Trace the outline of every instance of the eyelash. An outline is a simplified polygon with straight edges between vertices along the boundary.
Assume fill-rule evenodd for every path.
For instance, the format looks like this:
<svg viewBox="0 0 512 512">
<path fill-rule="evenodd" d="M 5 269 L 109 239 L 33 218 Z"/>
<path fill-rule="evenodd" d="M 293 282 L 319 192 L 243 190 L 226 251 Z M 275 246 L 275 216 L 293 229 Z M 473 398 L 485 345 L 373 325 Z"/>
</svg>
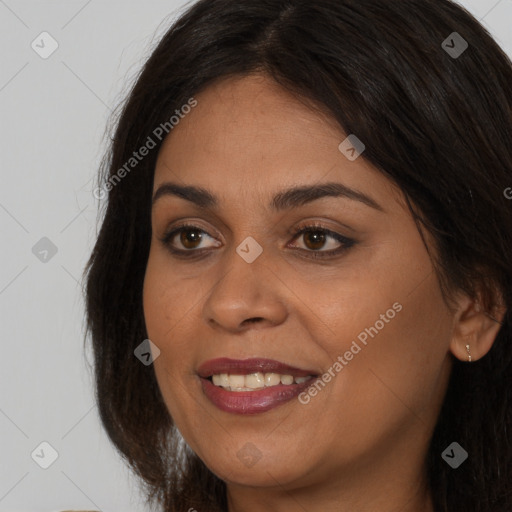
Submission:
<svg viewBox="0 0 512 512">
<path fill-rule="evenodd" d="M 292 237 L 292 241 L 309 232 L 320 232 L 335 239 L 335 240 L 343 245 L 340 248 L 327 251 L 318 251 L 303 249 L 297 249 L 305 252 L 314 259 L 334 257 L 344 252 L 352 247 L 356 244 L 355 240 L 346 237 L 321 226 L 317 223 L 299 225 L 293 232 L 289 233 Z M 198 231 L 206 234 L 212 238 L 207 232 L 197 226 L 187 223 L 183 223 L 163 235 L 161 241 L 173 255 L 180 257 L 189 258 L 200 257 L 207 249 L 197 249 L 181 250 L 173 248 L 171 242 L 175 235 L 188 229 Z"/>
</svg>

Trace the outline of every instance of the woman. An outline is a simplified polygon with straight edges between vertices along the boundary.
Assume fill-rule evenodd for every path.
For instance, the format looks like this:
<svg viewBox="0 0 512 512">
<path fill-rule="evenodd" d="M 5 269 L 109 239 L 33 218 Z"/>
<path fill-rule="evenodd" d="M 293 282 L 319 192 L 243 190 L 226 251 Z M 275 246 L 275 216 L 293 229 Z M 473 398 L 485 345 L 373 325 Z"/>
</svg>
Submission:
<svg viewBox="0 0 512 512">
<path fill-rule="evenodd" d="M 108 206 L 87 273 L 87 315 L 94 350 L 97 396 L 102 421 L 111 440 L 145 484 L 148 498 L 167 511 L 249 511 L 272 510 L 416 512 L 512 511 L 511 381 L 512 357 L 512 203 L 505 192 L 512 184 L 512 63 L 485 30 L 461 7 L 446 0 L 262 0 L 202 0 L 191 6 L 168 31 L 146 63 L 120 114 L 98 197 L 108 194 Z"/>
</svg>

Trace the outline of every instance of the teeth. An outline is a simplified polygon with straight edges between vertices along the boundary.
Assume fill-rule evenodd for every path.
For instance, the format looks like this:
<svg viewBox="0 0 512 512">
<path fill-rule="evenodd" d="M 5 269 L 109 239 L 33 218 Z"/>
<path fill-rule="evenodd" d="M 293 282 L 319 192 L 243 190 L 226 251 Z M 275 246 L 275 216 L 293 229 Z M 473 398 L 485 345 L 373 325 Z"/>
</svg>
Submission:
<svg viewBox="0 0 512 512">
<path fill-rule="evenodd" d="M 229 379 L 228 374 L 222 374 L 218 375 L 213 375 L 213 383 L 217 386 L 228 387 L 229 385 Z"/>
<path fill-rule="evenodd" d="M 237 375 L 221 374 L 212 376 L 212 380 L 214 385 L 225 388 L 230 391 L 250 391 L 278 385 L 281 384 L 286 385 L 290 385 L 294 383 L 301 384 L 312 378 L 312 376 L 300 377 L 294 377 L 291 375 L 283 375 L 275 373 L 264 373 L 258 372 L 253 374 L 243 375 Z"/>
<path fill-rule="evenodd" d="M 264 387 L 264 374 L 259 372 L 258 373 L 250 374 L 245 376 L 245 387 L 251 388 L 252 389 L 256 389 Z"/>
<path fill-rule="evenodd" d="M 281 375 L 280 379 L 281 383 L 281 384 L 288 385 L 292 384 L 294 379 L 291 375 Z"/>
<path fill-rule="evenodd" d="M 281 380 L 280 375 L 275 373 L 266 373 L 265 376 L 265 386 L 274 386 L 278 384 L 280 384 Z"/>
<path fill-rule="evenodd" d="M 245 376 L 243 375 L 229 375 L 229 385 L 233 388 L 241 388 L 245 387 Z"/>
</svg>

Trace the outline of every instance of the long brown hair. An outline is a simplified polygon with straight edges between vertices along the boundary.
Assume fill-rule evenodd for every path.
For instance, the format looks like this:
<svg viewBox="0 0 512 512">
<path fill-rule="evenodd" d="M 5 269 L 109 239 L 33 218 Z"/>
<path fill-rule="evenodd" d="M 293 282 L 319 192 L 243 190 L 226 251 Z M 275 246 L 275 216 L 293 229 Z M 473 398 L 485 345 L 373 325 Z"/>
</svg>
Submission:
<svg viewBox="0 0 512 512">
<path fill-rule="evenodd" d="M 116 118 L 112 142 L 99 173 L 104 184 L 109 183 L 108 202 L 99 235 L 86 271 L 86 299 L 88 330 L 93 347 L 96 392 L 101 420 L 110 439 L 141 480 L 149 501 L 159 503 L 165 511 L 227 510 L 225 485 L 183 444 L 162 399 L 152 366 L 144 366 L 134 355 L 134 349 L 147 337 L 142 306 L 142 288 L 151 239 L 150 208 L 155 161 L 161 142 L 153 135 L 156 145 L 136 167 L 114 183 L 112 179 L 162 123 L 168 122 L 173 113 L 216 79 L 262 71 L 298 97 L 311 100 L 338 121 L 345 133 L 355 133 L 367 145 L 363 157 L 401 188 L 418 223 L 431 233 L 437 245 L 433 259 L 444 289 L 461 290 L 472 296 L 483 289 L 488 312 L 492 315 L 496 289 L 502 293 L 508 312 L 490 353 L 470 365 L 455 361 L 444 404 L 433 436 L 427 461 L 430 487 L 437 512 L 511 512 L 512 503 L 512 202 L 505 191 L 512 186 L 512 63 L 483 27 L 460 6 L 447 0 L 200 0 L 185 11 L 166 33 L 146 63 Z M 454 439 L 469 453 L 469 459 L 457 470 L 450 468 L 440 454 Z M 468 45 L 459 55 L 447 51 L 445 40 L 454 48 L 453 32 L 457 32 Z"/>
</svg>

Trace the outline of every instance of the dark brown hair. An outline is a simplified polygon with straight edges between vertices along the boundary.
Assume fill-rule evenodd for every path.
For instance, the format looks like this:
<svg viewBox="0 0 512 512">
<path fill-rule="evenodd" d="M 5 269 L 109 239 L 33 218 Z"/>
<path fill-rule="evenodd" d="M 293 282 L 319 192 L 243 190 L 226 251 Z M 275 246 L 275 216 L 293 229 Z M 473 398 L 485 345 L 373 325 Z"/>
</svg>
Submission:
<svg viewBox="0 0 512 512">
<path fill-rule="evenodd" d="M 432 439 L 427 462 L 430 487 L 437 512 L 508 512 L 512 511 L 512 202 L 504 191 L 512 185 L 512 63 L 483 27 L 459 5 L 446 0 L 201 0 L 188 8 L 165 34 L 145 64 L 118 116 L 112 143 L 102 165 L 102 180 L 112 179 L 154 131 L 193 96 L 218 79 L 258 72 L 267 74 L 297 97 L 314 102 L 333 117 L 347 134 L 354 133 L 367 145 L 363 157 L 400 187 L 417 222 L 434 237 L 436 249 L 433 257 L 443 289 L 464 291 L 474 298 L 480 290 L 489 315 L 493 316 L 497 289 L 508 310 L 494 345 L 486 356 L 470 365 L 455 360 L 444 404 Z M 147 337 L 142 306 L 142 288 L 151 240 L 151 196 L 158 145 L 122 180 L 109 187 L 108 202 L 98 239 L 86 270 L 86 300 L 88 328 L 94 353 L 96 391 L 101 419 L 110 439 L 144 484 L 149 501 L 159 502 L 166 511 L 227 510 L 224 484 L 193 453 L 182 444 L 161 396 L 152 366 L 144 366 L 134 355 L 134 349 Z M 441 452 L 455 440 L 470 454 L 468 460 L 454 471 L 441 457 Z M 469 44 L 460 56 L 450 55 L 441 44 L 455 31 Z"/>
</svg>

